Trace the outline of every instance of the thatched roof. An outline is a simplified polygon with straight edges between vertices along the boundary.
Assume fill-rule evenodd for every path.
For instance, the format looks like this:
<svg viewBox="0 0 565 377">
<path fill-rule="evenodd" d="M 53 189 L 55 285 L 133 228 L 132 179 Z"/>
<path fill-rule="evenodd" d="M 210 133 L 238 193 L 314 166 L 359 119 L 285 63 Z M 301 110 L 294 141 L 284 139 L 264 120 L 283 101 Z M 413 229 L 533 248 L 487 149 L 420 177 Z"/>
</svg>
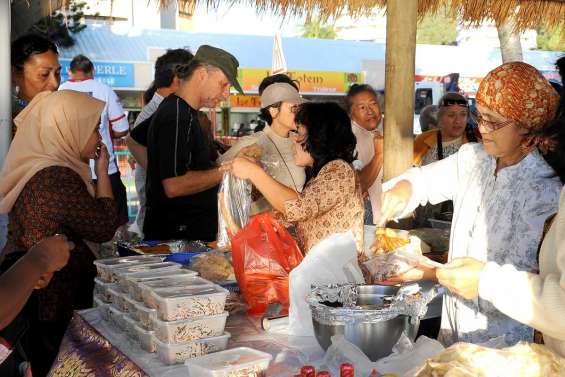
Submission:
<svg viewBox="0 0 565 377">
<path fill-rule="evenodd" d="M 565 0 L 418 0 L 419 17 L 434 13 L 440 8 L 446 6 L 450 9 L 450 13 L 467 23 L 476 25 L 484 21 L 493 20 L 498 23 L 504 23 L 510 16 L 514 16 L 515 27 L 519 30 L 541 26 L 565 28 Z M 346 12 L 353 16 L 369 15 L 375 7 L 386 9 L 386 0 L 196 0 L 207 4 L 212 7 L 216 7 L 221 3 L 229 3 L 234 4 L 241 3 L 253 5 L 261 12 L 266 11 L 284 15 L 300 15 L 319 14 L 323 18 L 333 17 Z M 177 0 L 180 6 L 187 2 L 194 4 L 195 0 Z M 159 0 L 164 5 L 176 0 Z"/>
</svg>

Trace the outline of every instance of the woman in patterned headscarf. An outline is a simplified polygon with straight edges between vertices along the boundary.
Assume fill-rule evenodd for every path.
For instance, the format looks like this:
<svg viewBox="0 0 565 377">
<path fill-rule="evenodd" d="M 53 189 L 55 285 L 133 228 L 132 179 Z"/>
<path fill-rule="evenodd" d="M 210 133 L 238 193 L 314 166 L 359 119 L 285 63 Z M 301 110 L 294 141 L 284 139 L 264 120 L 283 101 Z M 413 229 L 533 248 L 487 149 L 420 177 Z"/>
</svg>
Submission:
<svg viewBox="0 0 565 377">
<path fill-rule="evenodd" d="M 453 199 L 454 211 L 450 241 L 449 260 L 460 257 L 472 257 L 482 262 L 495 262 L 501 265 L 510 264 L 521 270 L 534 271 L 538 268 L 536 255 L 545 220 L 557 211 L 559 195 L 562 184 L 554 169 L 548 164 L 540 152 L 557 147 L 557 143 L 542 132 L 555 116 L 559 100 L 558 95 L 544 77 L 533 67 L 524 63 L 515 62 L 501 65 L 489 73 L 482 82 L 477 93 L 478 122 L 483 144 L 466 144 L 455 154 L 445 159 L 420 168 L 412 169 L 385 185 L 384 213 L 391 217 L 411 212 L 419 205 L 434 204 Z M 448 345 L 458 341 L 481 343 L 501 336 L 508 345 L 521 340 L 532 341 L 533 329 L 506 316 L 487 301 L 480 299 L 470 300 L 451 292 L 444 299 L 440 339 Z M 424 278 L 436 280 L 443 270 L 419 267 L 401 276 L 396 280 L 404 281 Z"/>
</svg>

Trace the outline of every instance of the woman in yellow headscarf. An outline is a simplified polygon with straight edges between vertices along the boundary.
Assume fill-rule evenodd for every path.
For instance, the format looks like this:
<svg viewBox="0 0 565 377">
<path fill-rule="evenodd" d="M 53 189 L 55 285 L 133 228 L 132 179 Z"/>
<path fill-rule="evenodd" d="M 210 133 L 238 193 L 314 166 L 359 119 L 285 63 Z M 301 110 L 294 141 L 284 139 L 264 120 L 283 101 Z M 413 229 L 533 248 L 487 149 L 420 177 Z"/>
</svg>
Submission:
<svg viewBox="0 0 565 377">
<path fill-rule="evenodd" d="M 118 216 L 107 172 L 108 154 L 99 136 L 98 127 L 104 103 L 85 94 L 73 91 L 50 92 L 44 92 L 37 95 L 15 119 L 18 130 L 8 152 L 0 178 L 0 212 L 10 215 L 8 242 L 2 254 L 2 270 L 8 268 L 23 254 L 39 241 L 55 234 L 65 234 L 76 246 L 66 267 L 54 274 L 52 278 L 46 277 L 28 301 L 24 314 L 30 325 L 29 333 L 31 340 L 25 353 L 29 356 L 34 374 L 46 375 L 55 357 L 65 330 L 71 318 L 73 310 L 92 307 L 93 281 L 96 271 L 93 265 L 94 256 L 84 241 L 105 242 L 110 240 L 118 227 Z M 97 184 L 93 186 L 88 163 L 90 159 L 96 159 Z"/>
</svg>

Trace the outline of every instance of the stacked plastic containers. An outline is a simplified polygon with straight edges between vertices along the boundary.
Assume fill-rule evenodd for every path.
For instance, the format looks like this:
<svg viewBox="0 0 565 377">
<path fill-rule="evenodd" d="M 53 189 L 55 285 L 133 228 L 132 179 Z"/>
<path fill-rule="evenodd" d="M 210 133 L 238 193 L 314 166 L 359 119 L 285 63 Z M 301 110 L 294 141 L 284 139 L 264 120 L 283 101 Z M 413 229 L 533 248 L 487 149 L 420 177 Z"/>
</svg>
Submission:
<svg viewBox="0 0 565 377">
<path fill-rule="evenodd" d="M 191 358 L 226 349 L 230 334 L 224 331 L 228 314 L 224 310 L 228 291 L 212 282 L 198 277 L 196 272 L 184 268 L 179 264 L 162 261 L 163 257 L 155 256 L 137 256 L 99 260 L 95 262 L 99 274 L 95 281 L 95 302 L 101 309 L 104 318 L 139 342 L 141 348 L 148 352 L 157 352 L 161 361 L 167 364 L 181 363 Z"/>
</svg>

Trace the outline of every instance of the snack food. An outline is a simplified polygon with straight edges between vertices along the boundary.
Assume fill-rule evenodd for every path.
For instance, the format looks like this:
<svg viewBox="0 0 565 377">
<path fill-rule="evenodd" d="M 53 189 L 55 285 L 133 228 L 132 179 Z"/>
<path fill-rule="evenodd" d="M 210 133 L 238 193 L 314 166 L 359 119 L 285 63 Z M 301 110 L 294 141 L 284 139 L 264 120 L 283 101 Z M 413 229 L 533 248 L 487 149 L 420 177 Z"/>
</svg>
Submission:
<svg viewBox="0 0 565 377">
<path fill-rule="evenodd" d="M 183 320 L 197 317 L 215 315 L 223 313 L 228 292 L 225 288 L 215 285 L 210 286 L 196 287 L 187 286 L 189 287 L 166 289 L 154 291 L 152 294 L 155 299 L 159 318 L 165 321 Z"/>
<path fill-rule="evenodd" d="M 407 233 L 405 234 L 400 231 L 388 228 L 377 227 L 375 232 L 376 234 L 376 238 L 374 244 L 371 246 L 370 251 L 373 255 L 380 255 L 388 253 L 393 251 L 401 247 L 408 245 L 410 241 L 408 238 Z"/>
<path fill-rule="evenodd" d="M 210 253 L 199 256 L 195 259 L 191 266 L 191 269 L 199 273 L 202 278 L 217 282 L 221 282 L 231 280 L 235 280 L 235 276 L 233 267 L 230 261 L 223 255 L 219 253 Z"/>
<path fill-rule="evenodd" d="M 160 262 L 165 258 L 161 256 L 145 255 L 136 256 L 119 258 L 112 258 L 102 259 L 94 261 L 99 276 L 101 281 L 109 283 L 112 282 L 112 275 L 114 270 L 122 268 L 129 266 L 140 265 L 138 264 L 156 263 Z"/>
<path fill-rule="evenodd" d="M 220 351 L 226 349 L 230 334 L 227 332 L 220 336 L 201 339 L 190 342 L 170 344 L 164 343 L 156 339 L 154 339 L 158 356 L 161 361 L 167 364 L 181 363 L 188 359 Z"/>
<path fill-rule="evenodd" d="M 193 341 L 193 340 L 222 335 L 224 330 L 228 315 L 227 311 L 221 314 L 213 316 L 208 316 L 186 320 L 174 321 L 168 321 L 154 320 L 155 336 L 161 341 L 167 343 L 179 343 Z"/>
<path fill-rule="evenodd" d="M 235 348 L 192 359 L 186 361 L 190 376 L 209 377 L 262 377 L 266 376 L 266 371 L 272 358 L 270 354 L 262 352 L 246 347 Z"/>
</svg>

